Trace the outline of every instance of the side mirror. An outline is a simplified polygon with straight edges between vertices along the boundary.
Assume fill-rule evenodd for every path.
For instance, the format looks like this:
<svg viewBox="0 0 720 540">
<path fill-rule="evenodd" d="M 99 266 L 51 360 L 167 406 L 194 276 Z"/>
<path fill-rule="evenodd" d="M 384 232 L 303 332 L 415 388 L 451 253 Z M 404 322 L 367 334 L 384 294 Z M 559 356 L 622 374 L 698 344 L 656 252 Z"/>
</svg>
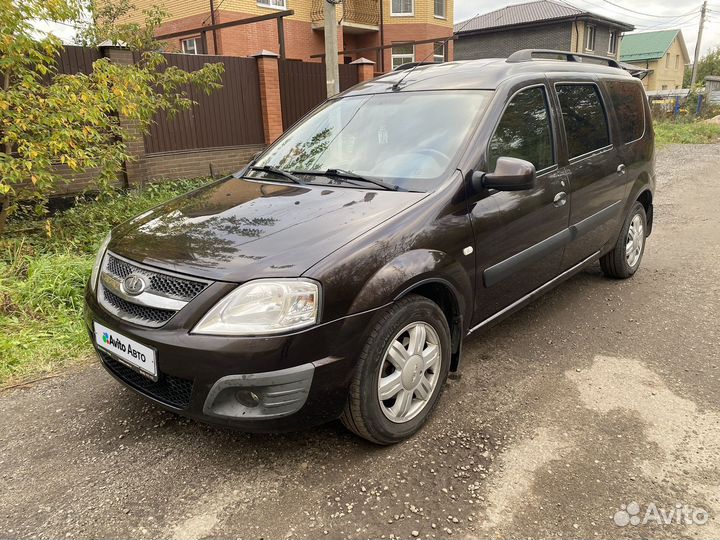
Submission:
<svg viewBox="0 0 720 540">
<path fill-rule="evenodd" d="M 479 171 L 473 172 L 472 179 L 472 183 L 475 190 L 478 191 L 484 188 L 502 191 L 517 191 L 535 188 L 536 173 L 534 165 L 528 161 L 516 158 L 506 157 L 499 157 L 496 166 L 494 173 L 483 173 Z"/>
</svg>

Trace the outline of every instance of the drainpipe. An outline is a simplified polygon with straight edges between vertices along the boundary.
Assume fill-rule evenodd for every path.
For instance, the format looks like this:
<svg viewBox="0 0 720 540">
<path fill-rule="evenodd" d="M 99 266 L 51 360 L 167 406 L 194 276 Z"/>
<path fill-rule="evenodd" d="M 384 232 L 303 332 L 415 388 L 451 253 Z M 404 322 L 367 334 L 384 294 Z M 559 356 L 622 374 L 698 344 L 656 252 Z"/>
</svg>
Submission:
<svg viewBox="0 0 720 540">
<path fill-rule="evenodd" d="M 214 0 L 209 0 L 210 6 L 210 11 L 211 25 L 216 25 L 216 20 Z M 214 54 L 217 55 L 219 54 L 218 47 L 217 30 L 212 30 L 213 36 Z"/>
<path fill-rule="evenodd" d="M 385 49 L 383 48 L 384 44 L 384 0 L 379 0 L 380 6 L 380 72 L 384 74 L 385 70 L 384 59 Z"/>
<path fill-rule="evenodd" d="M 572 52 L 579 52 L 579 35 L 578 20 L 576 15 L 573 22 L 576 35 L 576 39 L 575 50 Z"/>
</svg>

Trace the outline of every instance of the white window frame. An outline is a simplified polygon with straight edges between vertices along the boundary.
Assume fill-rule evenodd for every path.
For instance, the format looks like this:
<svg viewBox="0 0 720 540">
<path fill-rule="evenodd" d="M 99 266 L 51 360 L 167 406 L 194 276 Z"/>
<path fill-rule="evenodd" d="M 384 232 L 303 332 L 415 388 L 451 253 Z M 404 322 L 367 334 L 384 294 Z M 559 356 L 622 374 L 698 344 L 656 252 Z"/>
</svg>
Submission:
<svg viewBox="0 0 720 540">
<path fill-rule="evenodd" d="M 617 53 L 618 35 L 618 31 L 611 31 L 609 35 L 608 53 L 614 55 Z"/>
<path fill-rule="evenodd" d="M 257 0 L 257 6 L 265 8 L 273 9 L 278 10 L 287 10 L 287 0 Z"/>
<path fill-rule="evenodd" d="M 445 60 L 445 49 L 446 45 L 444 41 L 433 42 L 433 59 L 435 63 L 443 63 Z M 437 52 L 437 47 L 442 47 L 442 51 L 440 55 Z"/>
<path fill-rule="evenodd" d="M 436 10 L 438 0 L 433 0 L 433 7 L 434 17 L 438 19 L 446 20 L 447 18 L 447 0 L 441 0 L 443 7 L 443 12 L 442 14 L 438 14 Z"/>
<path fill-rule="evenodd" d="M 411 4 L 411 11 L 409 12 L 395 12 L 394 9 L 394 4 L 393 0 L 390 0 L 391 8 L 391 16 L 398 17 L 404 17 L 402 16 L 410 17 L 414 16 L 414 14 L 415 0 L 410 0 Z M 401 4 L 402 6 L 402 0 L 400 0 Z"/>
<path fill-rule="evenodd" d="M 193 38 L 188 38 L 181 40 L 181 46 L 183 54 L 197 55 L 200 54 L 200 37 L 191 37 Z M 192 42 L 194 51 L 192 52 L 189 51 L 189 47 L 186 47 L 186 44 Z"/>
<path fill-rule="evenodd" d="M 394 53 L 395 45 L 391 50 L 391 65 L 393 70 L 394 70 L 401 65 L 407 63 L 415 62 L 415 45 L 411 45 L 412 49 L 412 54 L 406 53 Z M 407 60 L 396 66 L 395 61 L 396 59 L 400 60 L 401 59 Z M 406 45 L 398 45 L 398 47 L 402 46 Z"/>
<path fill-rule="evenodd" d="M 675 60 L 675 70 L 679 70 L 680 68 L 680 55 L 676 55 Z"/>
<path fill-rule="evenodd" d="M 666 69 L 669 69 L 670 67 L 670 53 L 666 53 L 666 60 L 665 65 Z"/>
<path fill-rule="evenodd" d="M 585 51 L 595 51 L 596 31 L 596 27 L 593 25 L 586 25 L 585 30 Z"/>
</svg>

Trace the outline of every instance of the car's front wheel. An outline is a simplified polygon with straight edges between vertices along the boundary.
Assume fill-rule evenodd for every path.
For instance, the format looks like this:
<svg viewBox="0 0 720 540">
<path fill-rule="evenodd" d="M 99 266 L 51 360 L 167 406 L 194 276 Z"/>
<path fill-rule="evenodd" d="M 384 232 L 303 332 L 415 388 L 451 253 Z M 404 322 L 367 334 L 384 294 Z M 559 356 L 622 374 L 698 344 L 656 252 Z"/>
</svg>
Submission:
<svg viewBox="0 0 720 540">
<path fill-rule="evenodd" d="M 409 437 L 418 431 L 424 423 L 438 398 L 448 374 L 450 362 L 450 332 L 448 323 L 441 309 L 433 302 L 422 296 L 410 295 L 391 306 L 374 327 L 360 357 L 351 386 L 347 405 L 341 419 L 345 426 L 357 434 L 377 444 L 393 444 Z"/>
</svg>

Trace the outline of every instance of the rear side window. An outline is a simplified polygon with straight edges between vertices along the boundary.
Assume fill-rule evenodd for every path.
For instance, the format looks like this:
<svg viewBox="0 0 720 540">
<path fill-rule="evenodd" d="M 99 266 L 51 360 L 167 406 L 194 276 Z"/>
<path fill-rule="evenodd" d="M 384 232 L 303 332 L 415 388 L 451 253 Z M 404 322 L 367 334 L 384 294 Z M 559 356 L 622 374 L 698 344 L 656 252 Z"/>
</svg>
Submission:
<svg viewBox="0 0 720 540">
<path fill-rule="evenodd" d="M 571 159 L 604 147 L 608 146 L 610 143 L 607 119 L 597 87 L 593 84 L 561 84 L 556 86 L 561 108 L 567 139 L 569 158 Z"/>
<path fill-rule="evenodd" d="M 632 82 L 616 81 L 610 81 L 608 86 L 615 111 L 618 120 L 622 143 L 627 143 L 641 138 L 644 132 L 645 124 L 645 117 L 644 92 L 641 86 Z"/>
<path fill-rule="evenodd" d="M 532 163 L 538 171 L 555 164 L 550 119 L 545 90 L 541 87 L 534 87 L 522 91 L 515 95 L 508 105 L 494 134 L 490 141 L 488 161 L 488 170 L 494 172 L 498 157 L 512 157 L 526 160 Z"/>
</svg>

